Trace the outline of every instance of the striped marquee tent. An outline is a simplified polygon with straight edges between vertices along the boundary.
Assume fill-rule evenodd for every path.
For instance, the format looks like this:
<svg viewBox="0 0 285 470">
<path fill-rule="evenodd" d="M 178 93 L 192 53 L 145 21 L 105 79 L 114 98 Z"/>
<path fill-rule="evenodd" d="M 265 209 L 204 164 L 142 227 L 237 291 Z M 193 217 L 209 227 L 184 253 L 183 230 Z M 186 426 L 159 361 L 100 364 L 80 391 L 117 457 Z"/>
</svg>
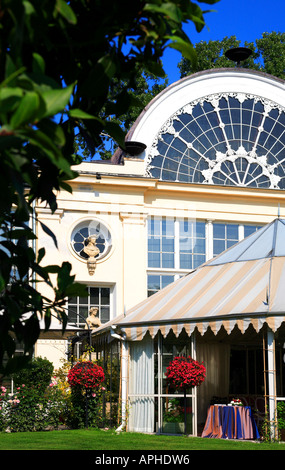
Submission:
<svg viewBox="0 0 285 470">
<path fill-rule="evenodd" d="M 285 320 L 285 220 L 277 218 L 272 222 L 237 244 L 137 305 L 121 316 L 97 329 L 95 334 L 102 332 L 112 326 L 125 333 L 127 339 L 133 341 L 142 339 L 148 331 L 153 338 L 159 330 L 165 337 L 172 328 L 175 335 L 179 335 L 183 327 L 190 336 L 196 326 L 202 336 L 209 327 L 216 335 L 223 326 L 229 335 L 236 325 L 243 333 L 251 324 L 258 333 L 265 322 L 274 333 Z"/>
</svg>

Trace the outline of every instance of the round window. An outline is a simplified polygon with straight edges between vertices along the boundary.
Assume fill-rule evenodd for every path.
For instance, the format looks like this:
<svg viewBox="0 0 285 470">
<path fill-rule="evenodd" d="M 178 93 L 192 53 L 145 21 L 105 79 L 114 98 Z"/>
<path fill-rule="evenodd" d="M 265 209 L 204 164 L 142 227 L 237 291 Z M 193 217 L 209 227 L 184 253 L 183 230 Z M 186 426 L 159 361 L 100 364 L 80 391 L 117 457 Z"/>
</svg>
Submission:
<svg viewBox="0 0 285 470">
<path fill-rule="evenodd" d="M 110 251 L 112 246 L 111 239 L 111 235 L 109 231 L 105 225 L 100 222 L 96 220 L 86 220 L 77 225 L 72 232 L 71 241 L 71 245 L 75 253 L 83 259 L 88 260 L 88 255 L 85 250 L 91 238 L 96 238 L 96 245 L 99 251 L 99 252 L 96 256 L 97 260 L 101 259 L 107 255 Z"/>
</svg>

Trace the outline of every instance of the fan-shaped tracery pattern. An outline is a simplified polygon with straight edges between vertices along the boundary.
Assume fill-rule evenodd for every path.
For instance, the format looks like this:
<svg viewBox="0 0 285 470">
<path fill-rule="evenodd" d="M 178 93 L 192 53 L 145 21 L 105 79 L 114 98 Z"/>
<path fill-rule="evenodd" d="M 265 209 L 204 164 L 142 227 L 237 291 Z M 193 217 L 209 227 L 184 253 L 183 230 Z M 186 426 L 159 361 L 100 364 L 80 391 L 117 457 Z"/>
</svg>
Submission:
<svg viewBox="0 0 285 470">
<path fill-rule="evenodd" d="M 285 110 L 277 104 L 261 97 L 239 93 L 222 93 L 218 95 L 211 95 L 192 102 L 179 110 L 165 123 L 154 141 L 147 159 L 147 175 L 163 180 L 211 184 L 216 184 L 285 189 Z"/>
</svg>

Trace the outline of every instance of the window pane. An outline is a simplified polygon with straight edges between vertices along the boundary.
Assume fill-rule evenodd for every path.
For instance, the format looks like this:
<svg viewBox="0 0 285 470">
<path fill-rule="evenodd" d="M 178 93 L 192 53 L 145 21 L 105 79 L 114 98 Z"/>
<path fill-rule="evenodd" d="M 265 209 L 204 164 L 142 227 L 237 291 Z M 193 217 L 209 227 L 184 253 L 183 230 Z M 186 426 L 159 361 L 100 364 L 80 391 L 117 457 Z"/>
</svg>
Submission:
<svg viewBox="0 0 285 470">
<path fill-rule="evenodd" d="M 197 268 L 198 267 L 206 261 L 206 256 L 204 255 L 193 255 L 193 268 Z"/>
<path fill-rule="evenodd" d="M 110 303 L 110 289 L 108 288 L 101 288 L 101 304 L 104 305 L 109 305 Z"/>
<path fill-rule="evenodd" d="M 205 253 L 205 239 L 199 239 L 199 238 L 195 240 L 194 253 Z"/>
<path fill-rule="evenodd" d="M 219 238 L 224 239 L 225 237 L 225 225 L 223 224 L 213 224 L 213 237 L 215 238 Z"/>
<path fill-rule="evenodd" d="M 99 288 L 90 287 L 90 304 L 99 306 Z"/>
<path fill-rule="evenodd" d="M 160 254 L 158 253 L 149 253 L 148 256 L 148 266 L 151 267 L 160 267 Z"/>
<path fill-rule="evenodd" d="M 159 290 L 160 288 L 160 276 L 158 275 L 149 275 L 148 278 L 148 289 L 155 290 Z"/>
<path fill-rule="evenodd" d="M 84 297 L 79 297 L 79 303 L 80 305 L 84 304 L 88 304 L 88 296 Z"/>
<path fill-rule="evenodd" d="M 228 249 L 229 248 L 237 243 L 236 239 L 235 241 L 233 240 L 227 240 L 226 248 Z"/>
<path fill-rule="evenodd" d="M 162 240 L 162 252 L 174 252 L 174 239 L 164 238 Z"/>
<path fill-rule="evenodd" d="M 205 223 L 203 222 L 196 222 L 194 229 L 195 229 L 196 233 L 196 237 L 199 237 L 204 238 L 205 236 Z"/>
<path fill-rule="evenodd" d="M 162 222 L 162 235 L 166 235 L 171 237 L 174 236 L 174 220 L 172 219 L 163 219 Z"/>
<path fill-rule="evenodd" d="M 68 304 L 73 304 L 77 305 L 77 297 L 68 297 Z"/>
<path fill-rule="evenodd" d="M 180 238 L 180 252 L 187 253 L 192 253 L 193 249 L 193 239 L 191 238 Z"/>
<path fill-rule="evenodd" d="M 181 254 L 180 257 L 180 268 L 183 269 L 192 269 L 192 255 L 185 254 Z"/>
<path fill-rule="evenodd" d="M 238 225 L 234 225 L 230 224 L 228 225 L 227 226 L 227 238 L 233 240 L 238 240 Z"/>
<path fill-rule="evenodd" d="M 255 226 L 245 225 L 244 228 L 244 236 L 245 238 L 250 235 L 262 227 L 259 226 Z"/>
<path fill-rule="evenodd" d="M 88 307 L 79 307 L 78 313 L 79 313 L 78 317 L 79 315 L 78 322 L 80 323 L 84 323 L 84 318 L 87 318 L 88 314 L 89 316 Z"/>
<path fill-rule="evenodd" d="M 214 255 L 220 254 L 221 252 L 225 250 L 225 241 L 223 240 L 214 240 L 213 243 L 213 247 Z"/>
<path fill-rule="evenodd" d="M 155 237 L 150 237 L 148 240 L 148 247 L 149 251 L 160 251 L 161 247 L 160 249 L 161 242 L 159 238 Z"/>
<path fill-rule="evenodd" d="M 174 276 L 170 276 L 165 275 L 161 276 L 161 288 L 163 288 L 170 284 L 174 281 Z"/>
<path fill-rule="evenodd" d="M 110 318 L 109 307 L 102 307 L 100 313 L 100 318 L 102 323 L 106 323 Z"/>
<path fill-rule="evenodd" d="M 186 235 L 184 236 L 188 237 L 191 237 L 193 233 L 193 223 L 192 221 L 184 220 L 182 221 L 180 221 L 180 236 Z"/>
<path fill-rule="evenodd" d="M 165 268 L 174 268 L 174 255 L 169 253 L 162 253 L 162 267 Z"/>
<path fill-rule="evenodd" d="M 76 323 L 77 321 L 77 309 L 74 307 L 72 307 L 68 306 L 68 322 L 72 323 Z"/>
</svg>

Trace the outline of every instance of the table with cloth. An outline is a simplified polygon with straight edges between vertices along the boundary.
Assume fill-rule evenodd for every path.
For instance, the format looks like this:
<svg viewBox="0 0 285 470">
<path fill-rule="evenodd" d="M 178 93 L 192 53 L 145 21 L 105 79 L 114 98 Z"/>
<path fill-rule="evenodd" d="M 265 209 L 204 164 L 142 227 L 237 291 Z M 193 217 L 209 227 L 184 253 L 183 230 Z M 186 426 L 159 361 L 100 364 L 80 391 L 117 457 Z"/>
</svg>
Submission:
<svg viewBox="0 0 285 470">
<path fill-rule="evenodd" d="M 251 411 L 251 407 L 246 406 L 211 405 L 208 410 L 206 422 L 202 433 L 202 437 L 211 438 L 245 439 L 258 439 L 260 436 L 254 419 Z"/>
</svg>

